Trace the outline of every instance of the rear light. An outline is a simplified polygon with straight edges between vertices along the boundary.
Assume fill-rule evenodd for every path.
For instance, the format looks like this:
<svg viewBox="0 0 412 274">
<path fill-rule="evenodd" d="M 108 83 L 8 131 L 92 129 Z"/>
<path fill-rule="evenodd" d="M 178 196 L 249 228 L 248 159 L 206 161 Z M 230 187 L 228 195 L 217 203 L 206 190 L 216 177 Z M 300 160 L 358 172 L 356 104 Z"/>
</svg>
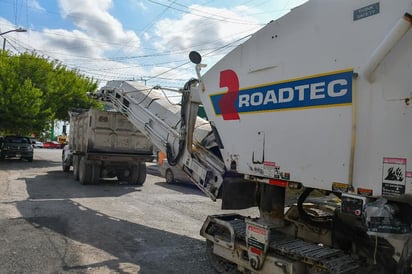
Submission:
<svg viewBox="0 0 412 274">
<path fill-rule="evenodd" d="M 302 188 L 302 184 L 298 182 L 289 182 L 288 185 L 289 189 L 300 189 Z"/>
</svg>

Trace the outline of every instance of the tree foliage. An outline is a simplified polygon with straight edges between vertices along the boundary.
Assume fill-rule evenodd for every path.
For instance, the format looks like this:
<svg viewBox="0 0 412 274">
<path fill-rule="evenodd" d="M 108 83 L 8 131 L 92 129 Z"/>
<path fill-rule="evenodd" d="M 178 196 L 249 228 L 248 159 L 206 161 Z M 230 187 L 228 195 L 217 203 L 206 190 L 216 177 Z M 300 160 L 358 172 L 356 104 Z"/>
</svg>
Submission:
<svg viewBox="0 0 412 274">
<path fill-rule="evenodd" d="M 74 108 L 101 108 L 100 103 L 88 97 L 86 93 L 95 91 L 97 87 L 96 82 L 86 77 L 81 75 L 76 71 L 68 69 L 59 62 L 55 60 L 49 60 L 35 54 L 29 53 L 25 53 L 18 55 L 11 55 L 6 51 L 0 52 L 0 132 L 4 132 L 18 134 L 40 133 L 48 129 L 54 120 L 68 121 L 69 117 L 68 112 Z"/>
</svg>

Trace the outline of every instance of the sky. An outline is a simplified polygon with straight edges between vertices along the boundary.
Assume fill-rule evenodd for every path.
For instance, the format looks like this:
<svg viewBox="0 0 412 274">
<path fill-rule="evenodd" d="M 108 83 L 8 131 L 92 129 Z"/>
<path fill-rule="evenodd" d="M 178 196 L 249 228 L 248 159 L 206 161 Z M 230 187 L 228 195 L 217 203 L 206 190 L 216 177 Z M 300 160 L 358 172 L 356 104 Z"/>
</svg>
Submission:
<svg viewBox="0 0 412 274">
<path fill-rule="evenodd" d="M 203 57 L 203 62 L 208 65 L 207 70 L 216 62 L 266 24 L 289 12 L 292 8 L 305 2 L 306 0 L 186 0 L 0 0 L 0 34 L 20 27 L 28 31 L 23 33 L 13 32 L 2 35 L 6 40 L 5 48 L 13 53 L 31 52 L 52 60 L 57 60 L 63 65 L 97 81 L 100 86 L 111 80 L 139 80 L 150 86 L 158 85 L 170 88 L 181 88 L 186 81 L 195 76 L 194 65 L 189 62 L 188 55 L 190 51 L 197 50 Z"/>
</svg>

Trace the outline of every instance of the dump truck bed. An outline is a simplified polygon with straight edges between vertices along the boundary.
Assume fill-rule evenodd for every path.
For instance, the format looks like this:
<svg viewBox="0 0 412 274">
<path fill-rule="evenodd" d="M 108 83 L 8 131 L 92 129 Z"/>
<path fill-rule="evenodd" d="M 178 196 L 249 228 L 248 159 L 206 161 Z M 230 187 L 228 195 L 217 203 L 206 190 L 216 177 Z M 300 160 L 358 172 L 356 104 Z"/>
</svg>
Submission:
<svg viewBox="0 0 412 274">
<path fill-rule="evenodd" d="M 130 123 L 124 115 L 118 112 L 114 112 L 95 110 L 91 110 L 81 113 L 71 113 L 71 126 L 70 128 L 71 136 L 70 140 L 72 149 L 75 153 L 81 153 L 100 152 L 116 154 L 118 153 L 127 154 L 152 154 L 152 145 L 149 139 L 147 138 Z"/>
</svg>

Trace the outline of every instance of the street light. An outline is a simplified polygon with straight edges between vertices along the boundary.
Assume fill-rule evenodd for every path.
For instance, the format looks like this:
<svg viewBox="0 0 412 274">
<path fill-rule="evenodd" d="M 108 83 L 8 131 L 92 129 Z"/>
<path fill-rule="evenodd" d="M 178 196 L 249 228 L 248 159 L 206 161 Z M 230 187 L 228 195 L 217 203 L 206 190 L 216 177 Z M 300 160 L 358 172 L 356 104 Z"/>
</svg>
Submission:
<svg viewBox="0 0 412 274">
<path fill-rule="evenodd" d="M 8 33 L 13 32 L 27 32 L 27 30 L 20 27 L 16 29 L 15 29 L 0 33 L 0 37 L 1 36 Z M 7 38 L 2 38 L 4 39 L 3 42 L 3 51 L 5 51 L 6 39 Z"/>
</svg>

